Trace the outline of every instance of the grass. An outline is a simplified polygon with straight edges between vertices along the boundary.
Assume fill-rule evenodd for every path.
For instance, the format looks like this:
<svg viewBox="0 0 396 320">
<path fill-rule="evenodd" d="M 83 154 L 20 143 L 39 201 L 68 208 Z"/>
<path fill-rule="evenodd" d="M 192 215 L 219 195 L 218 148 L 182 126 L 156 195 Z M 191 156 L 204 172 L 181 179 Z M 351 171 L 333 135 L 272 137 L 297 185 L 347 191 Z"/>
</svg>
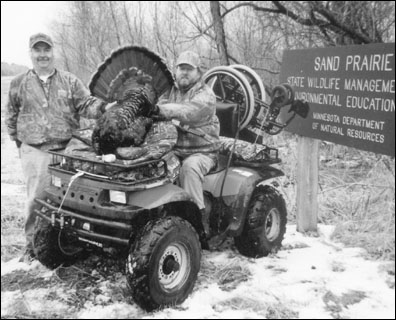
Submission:
<svg viewBox="0 0 396 320">
<path fill-rule="evenodd" d="M 205 259 L 202 260 L 201 271 L 202 277 L 210 280 L 210 282 L 216 282 L 223 291 L 231 291 L 237 287 L 241 283 L 249 280 L 252 275 L 250 270 L 246 262 L 246 258 L 236 254 L 230 253 L 228 256 L 229 259 L 226 264 L 217 265 Z"/>
<path fill-rule="evenodd" d="M 327 223 L 336 224 L 336 230 L 332 236 L 349 246 L 363 246 L 372 258 L 389 259 L 394 260 L 395 256 L 395 190 L 394 161 L 388 157 L 362 152 L 355 152 L 360 154 L 359 160 L 355 162 L 355 167 L 351 169 L 346 166 L 335 170 L 329 170 L 323 178 L 329 177 L 327 184 L 321 193 L 321 220 Z M 336 181 L 341 172 L 343 176 L 343 181 Z"/>
<path fill-rule="evenodd" d="M 223 301 L 216 306 L 219 311 L 226 309 L 241 310 L 253 312 L 259 315 L 264 319 L 289 319 L 298 318 L 298 313 L 289 308 L 283 303 L 280 302 L 276 303 L 270 303 L 255 299 L 247 297 L 241 297 L 235 298 L 235 297 L 228 300 Z"/>
<path fill-rule="evenodd" d="M 245 282 L 251 278 L 251 273 L 248 267 L 245 262 L 241 260 L 237 257 L 236 257 L 228 263 L 220 267 L 213 273 L 214 279 L 217 279 L 217 282 L 220 288 L 225 291 L 231 291 L 237 287 L 241 282 Z"/>
<path fill-rule="evenodd" d="M 5 119 L 5 106 L 7 99 L 7 94 L 10 82 L 13 77 L 1 77 L 1 168 L 1 261 L 7 261 L 21 254 L 25 244 L 24 229 L 24 208 L 26 196 L 26 191 L 23 178 L 21 171 L 21 165 L 18 156 L 17 150 L 14 143 L 9 139 L 4 121 Z"/>
<path fill-rule="evenodd" d="M 228 257 L 229 259 L 226 264 L 217 265 L 205 259 L 202 262 L 200 273 L 209 280 L 218 284 L 219 288 L 223 291 L 232 291 L 237 288 L 240 283 L 250 280 L 252 275 L 245 258 L 237 254 L 229 253 Z M 244 310 L 244 312 L 251 312 L 256 314 L 265 319 L 289 319 L 298 317 L 298 313 L 289 308 L 283 303 L 278 298 L 276 302 L 269 302 L 247 296 L 239 297 L 240 296 L 227 299 L 215 304 L 214 309 L 219 312 L 231 309 L 232 310 Z"/>
<path fill-rule="evenodd" d="M 337 226 L 332 237 L 348 246 L 358 246 L 366 249 L 371 259 L 395 260 L 395 159 L 390 157 L 330 143 L 322 142 L 320 146 L 319 185 L 318 204 L 319 202 L 318 222 Z M 296 209 L 295 205 L 296 187 L 295 175 L 297 156 L 296 148 L 297 142 L 296 136 L 285 132 L 277 137 L 276 144 L 270 140 L 269 144 L 284 146 L 280 150 L 282 161 L 281 167 L 286 176 L 286 182 L 283 188 L 289 213 L 288 218 L 289 222 L 296 223 Z"/>
</svg>

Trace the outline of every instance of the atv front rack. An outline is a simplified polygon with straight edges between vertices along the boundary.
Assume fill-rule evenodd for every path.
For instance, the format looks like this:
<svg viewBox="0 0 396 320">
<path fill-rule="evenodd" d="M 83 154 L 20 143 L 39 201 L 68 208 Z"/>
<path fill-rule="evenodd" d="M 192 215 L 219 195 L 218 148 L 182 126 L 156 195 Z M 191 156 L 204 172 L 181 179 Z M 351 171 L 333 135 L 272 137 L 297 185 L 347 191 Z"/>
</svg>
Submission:
<svg viewBox="0 0 396 320">
<path fill-rule="evenodd" d="M 104 162 L 99 155 L 98 159 L 86 158 L 69 154 L 65 154 L 63 150 L 50 150 L 49 153 L 52 154 L 53 159 L 52 164 L 49 165 L 49 169 L 63 173 L 75 174 L 81 172 L 88 176 L 94 180 L 105 181 L 118 184 L 125 186 L 130 186 L 138 184 L 145 184 L 166 179 L 168 176 L 168 164 L 165 159 L 149 160 L 142 161 L 118 160 L 118 159 L 113 162 Z"/>
</svg>

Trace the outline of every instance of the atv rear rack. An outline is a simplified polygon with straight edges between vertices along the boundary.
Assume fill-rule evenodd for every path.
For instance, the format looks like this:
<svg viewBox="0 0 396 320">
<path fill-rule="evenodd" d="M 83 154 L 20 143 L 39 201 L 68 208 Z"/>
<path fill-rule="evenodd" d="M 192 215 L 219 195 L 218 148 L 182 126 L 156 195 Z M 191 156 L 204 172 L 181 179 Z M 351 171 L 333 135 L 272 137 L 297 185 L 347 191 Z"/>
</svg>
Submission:
<svg viewBox="0 0 396 320">
<path fill-rule="evenodd" d="M 116 160 L 113 162 L 106 162 L 100 159 L 85 158 L 78 156 L 69 154 L 65 154 L 63 150 L 49 150 L 53 157 L 52 164 L 49 165 L 49 169 L 63 173 L 74 174 L 81 172 L 88 176 L 91 179 L 101 181 L 110 182 L 126 186 L 132 186 L 138 184 L 145 184 L 167 179 L 168 174 L 168 165 L 167 161 L 163 159 L 138 161 L 140 160 Z"/>
</svg>

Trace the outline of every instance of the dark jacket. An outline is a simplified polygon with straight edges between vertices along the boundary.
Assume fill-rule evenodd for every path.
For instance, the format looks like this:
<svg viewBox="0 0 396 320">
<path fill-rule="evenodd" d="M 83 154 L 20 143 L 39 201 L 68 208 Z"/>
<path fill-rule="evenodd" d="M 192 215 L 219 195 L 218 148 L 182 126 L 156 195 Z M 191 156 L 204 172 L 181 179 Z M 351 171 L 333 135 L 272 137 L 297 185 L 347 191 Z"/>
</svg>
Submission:
<svg viewBox="0 0 396 320">
<path fill-rule="evenodd" d="M 220 128 L 218 119 L 216 115 L 216 105 L 215 107 L 216 98 L 212 90 L 200 80 L 199 82 L 186 92 L 182 93 L 175 85 L 167 96 L 161 98 L 158 104 L 161 115 L 168 119 L 174 119 L 180 122 L 178 130 L 178 139 L 174 149 L 182 156 L 187 156 L 196 153 L 211 153 L 219 151 L 219 132 Z"/>
</svg>

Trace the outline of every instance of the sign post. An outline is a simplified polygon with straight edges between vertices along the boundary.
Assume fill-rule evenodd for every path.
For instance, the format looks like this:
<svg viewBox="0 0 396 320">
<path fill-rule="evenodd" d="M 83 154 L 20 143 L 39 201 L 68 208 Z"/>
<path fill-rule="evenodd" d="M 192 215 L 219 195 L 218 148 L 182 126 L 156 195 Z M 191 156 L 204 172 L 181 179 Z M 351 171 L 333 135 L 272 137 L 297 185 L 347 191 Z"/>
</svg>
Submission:
<svg viewBox="0 0 396 320">
<path fill-rule="evenodd" d="M 295 89 L 295 98 L 309 102 L 310 110 L 307 118 L 292 122 L 285 130 L 301 135 L 299 142 L 297 177 L 297 227 L 299 231 L 315 231 L 317 218 L 318 152 L 318 141 L 309 138 L 324 140 L 372 152 L 395 156 L 395 43 L 374 44 L 285 51 L 283 59 L 280 82 L 286 82 Z M 281 110 L 281 117 L 287 118 L 287 110 Z"/>
<path fill-rule="evenodd" d="M 296 173 L 297 187 L 297 197 L 296 201 L 297 205 L 297 231 L 302 232 L 317 231 L 318 201 L 317 202 L 318 188 L 319 152 L 319 140 L 305 137 L 299 136 L 297 155 L 297 169 Z"/>
</svg>

